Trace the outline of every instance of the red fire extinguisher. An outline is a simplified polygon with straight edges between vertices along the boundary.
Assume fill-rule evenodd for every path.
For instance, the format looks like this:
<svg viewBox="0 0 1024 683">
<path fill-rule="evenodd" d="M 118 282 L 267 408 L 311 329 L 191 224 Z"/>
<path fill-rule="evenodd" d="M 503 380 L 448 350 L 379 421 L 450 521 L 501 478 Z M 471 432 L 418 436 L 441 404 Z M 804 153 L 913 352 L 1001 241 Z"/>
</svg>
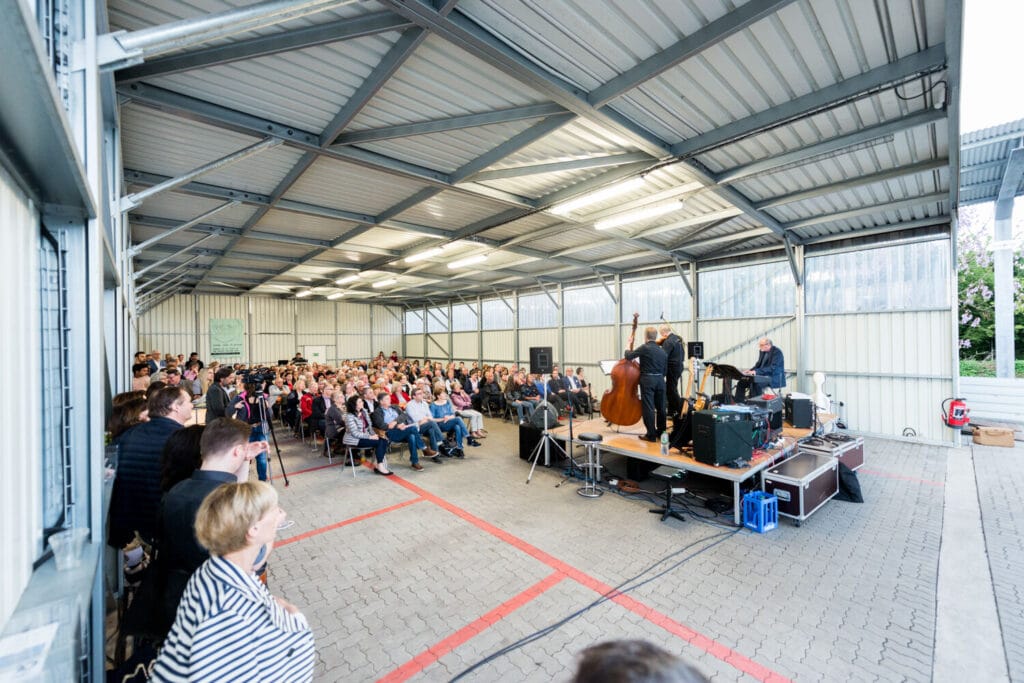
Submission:
<svg viewBox="0 0 1024 683">
<path fill-rule="evenodd" d="M 948 398 L 942 402 L 942 417 L 944 422 L 948 427 L 955 428 L 960 428 L 965 426 L 970 422 L 969 411 L 964 398 Z"/>
</svg>

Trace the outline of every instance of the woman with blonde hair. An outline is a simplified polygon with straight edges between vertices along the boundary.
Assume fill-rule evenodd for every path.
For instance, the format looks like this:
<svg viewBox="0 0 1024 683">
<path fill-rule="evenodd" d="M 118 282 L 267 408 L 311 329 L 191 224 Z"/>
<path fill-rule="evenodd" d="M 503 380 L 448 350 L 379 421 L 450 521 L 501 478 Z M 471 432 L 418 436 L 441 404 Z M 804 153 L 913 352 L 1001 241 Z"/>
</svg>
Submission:
<svg viewBox="0 0 1024 683">
<path fill-rule="evenodd" d="M 285 512 L 279 507 L 277 493 L 270 485 L 260 482 L 223 484 L 208 495 L 198 510 L 195 523 L 196 538 L 210 553 L 210 558 L 191 576 L 179 605 L 174 623 L 153 669 L 153 681 L 224 681 L 229 680 L 312 681 L 315 652 L 312 632 L 306 619 L 296 607 L 282 598 L 272 596 L 254 574 L 254 568 L 264 563 L 273 546 L 278 526 L 285 518 Z"/>
</svg>

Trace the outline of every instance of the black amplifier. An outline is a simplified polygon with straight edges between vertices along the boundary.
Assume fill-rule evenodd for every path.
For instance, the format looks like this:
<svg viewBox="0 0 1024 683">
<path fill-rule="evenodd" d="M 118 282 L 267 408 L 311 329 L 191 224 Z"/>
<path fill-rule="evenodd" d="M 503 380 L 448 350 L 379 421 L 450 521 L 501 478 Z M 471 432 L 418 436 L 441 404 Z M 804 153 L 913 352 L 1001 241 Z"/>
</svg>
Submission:
<svg viewBox="0 0 1024 683">
<path fill-rule="evenodd" d="M 773 431 L 782 429 L 783 417 L 783 401 L 781 397 L 773 396 L 769 398 L 758 397 L 747 399 L 746 404 L 767 412 L 769 415 L 770 427 Z"/>
<path fill-rule="evenodd" d="M 734 411 L 707 410 L 693 412 L 693 457 L 699 462 L 712 465 L 719 465 L 739 460 L 749 461 L 752 456 L 752 444 L 753 428 L 749 413 Z"/>
<path fill-rule="evenodd" d="M 785 419 L 792 427 L 802 429 L 809 429 L 813 427 L 814 421 L 814 406 L 811 397 L 803 395 L 788 394 L 785 398 L 784 404 L 785 408 Z"/>
</svg>

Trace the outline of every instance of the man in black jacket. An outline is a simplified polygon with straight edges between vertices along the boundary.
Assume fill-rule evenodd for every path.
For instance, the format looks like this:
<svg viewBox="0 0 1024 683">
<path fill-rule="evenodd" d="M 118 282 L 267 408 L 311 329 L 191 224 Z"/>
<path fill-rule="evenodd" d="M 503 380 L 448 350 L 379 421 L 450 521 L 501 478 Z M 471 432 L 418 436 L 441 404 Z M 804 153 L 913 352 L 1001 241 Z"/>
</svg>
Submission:
<svg viewBox="0 0 1024 683">
<path fill-rule="evenodd" d="M 206 397 L 206 422 L 208 423 L 217 418 L 226 416 L 226 412 L 230 402 L 227 387 L 231 384 L 234 371 L 229 366 L 218 369 L 214 377 L 214 381 L 208 389 Z"/>
<path fill-rule="evenodd" d="M 249 443 L 250 425 L 243 421 L 231 418 L 217 418 L 207 424 L 200 441 L 201 465 L 189 478 L 176 484 L 165 496 L 163 501 L 158 566 L 163 573 L 164 583 L 161 625 L 166 633 L 172 624 L 178 604 L 190 577 L 209 556 L 209 552 L 199 544 L 195 537 L 194 528 L 196 514 L 205 497 L 222 484 L 235 482 L 246 475 L 251 461 L 259 451 L 266 449 L 266 442 Z"/>
<path fill-rule="evenodd" d="M 181 387 L 164 387 L 152 395 L 148 401 L 149 421 L 141 423 L 124 432 L 116 442 L 119 448 L 117 475 L 113 487 L 109 519 L 109 542 L 116 547 L 121 547 L 132 539 L 137 530 L 145 541 L 150 542 L 157 537 L 157 519 L 161 496 L 160 486 L 162 465 L 161 456 L 165 444 L 170 435 L 183 427 L 192 415 L 191 396 Z"/>
<path fill-rule="evenodd" d="M 668 324 L 661 324 L 659 328 L 659 337 L 661 346 L 667 355 L 666 384 L 667 410 L 669 415 L 675 417 L 679 415 L 682 405 L 682 401 L 679 390 L 679 384 L 685 361 L 685 355 L 682 338 L 673 332 Z"/>
<path fill-rule="evenodd" d="M 667 363 L 667 356 L 664 350 L 656 343 L 657 331 L 655 327 L 646 327 L 645 332 L 646 343 L 631 351 L 624 353 L 625 360 L 639 359 L 640 378 L 639 383 L 641 395 L 642 415 L 646 433 L 638 437 L 642 440 L 656 442 L 666 427 L 665 378 Z"/>
</svg>

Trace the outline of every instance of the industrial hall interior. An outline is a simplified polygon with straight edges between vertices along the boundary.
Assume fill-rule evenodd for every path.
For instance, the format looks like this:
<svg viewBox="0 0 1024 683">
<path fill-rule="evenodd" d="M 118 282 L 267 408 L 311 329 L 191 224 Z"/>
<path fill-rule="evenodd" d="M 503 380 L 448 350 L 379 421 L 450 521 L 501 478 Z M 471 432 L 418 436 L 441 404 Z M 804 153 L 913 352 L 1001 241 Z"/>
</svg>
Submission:
<svg viewBox="0 0 1024 683">
<path fill-rule="evenodd" d="M 1024 110 L 991 125 L 966 127 L 965 31 L 969 0 L 0 0 L 0 199 L 3 354 L 25 372 L 0 398 L 7 443 L 0 498 L 0 681 L 580 681 L 1024 681 L 1024 465 L 1024 372 L 1022 214 L 1013 204 L 1024 192 Z M 965 234 L 982 236 L 966 267 Z M 1000 87 L 1014 86 L 1004 58 Z"/>
</svg>

